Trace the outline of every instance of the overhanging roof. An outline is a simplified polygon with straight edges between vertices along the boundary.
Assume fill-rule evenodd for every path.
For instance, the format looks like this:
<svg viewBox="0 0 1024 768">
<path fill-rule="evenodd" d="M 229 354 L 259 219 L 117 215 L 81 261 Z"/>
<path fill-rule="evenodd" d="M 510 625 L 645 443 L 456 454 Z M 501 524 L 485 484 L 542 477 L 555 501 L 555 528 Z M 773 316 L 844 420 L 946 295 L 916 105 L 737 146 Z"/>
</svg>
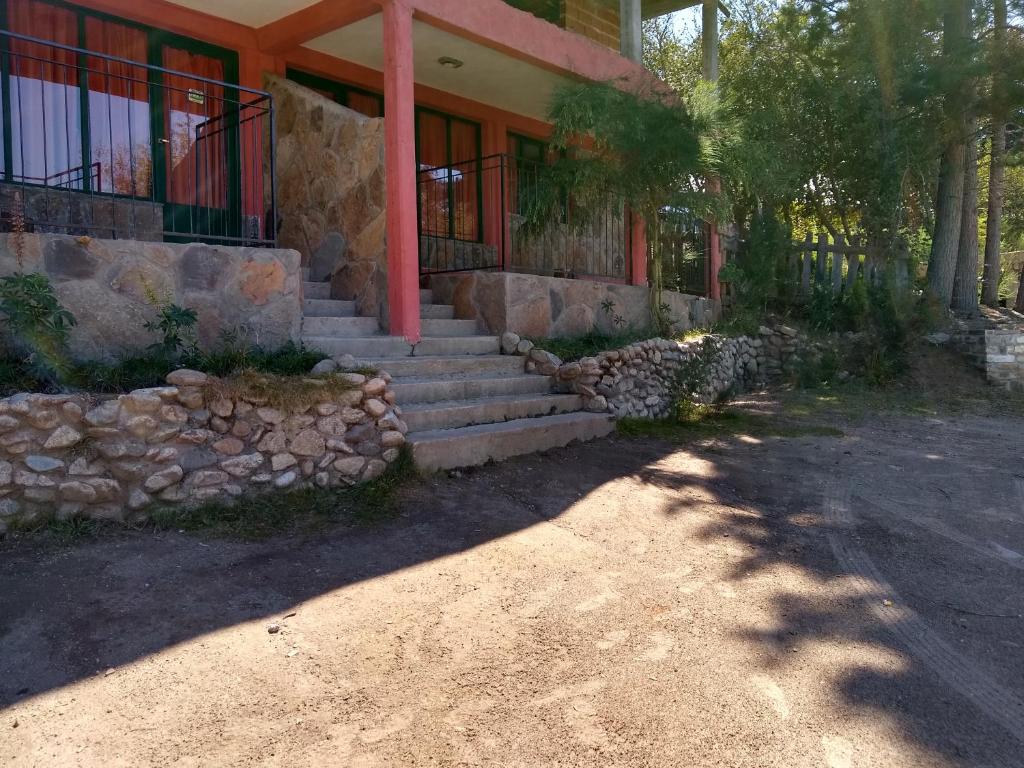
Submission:
<svg viewBox="0 0 1024 768">
<path fill-rule="evenodd" d="M 645 20 L 657 17 L 696 6 L 702 5 L 702 0 L 643 0 L 641 7 L 642 16 Z M 719 1 L 719 9 L 725 16 L 730 16 L 729 10 L 725 2 Z"/>
</svg>

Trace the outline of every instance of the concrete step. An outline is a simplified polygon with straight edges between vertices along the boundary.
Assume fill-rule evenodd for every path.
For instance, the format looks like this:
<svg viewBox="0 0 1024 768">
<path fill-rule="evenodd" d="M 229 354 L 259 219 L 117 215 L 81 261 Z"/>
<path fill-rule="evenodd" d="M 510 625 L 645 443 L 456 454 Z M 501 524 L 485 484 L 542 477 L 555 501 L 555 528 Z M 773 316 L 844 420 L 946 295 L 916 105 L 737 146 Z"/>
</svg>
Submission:
<svg viewBox="0 0 1024 768">
<path fill-rule="evenodd" d="M 315 316 L 303 318 L 303 333 L 310 336 L 344 338 L 364 338 L 380 332 L 379 322 L 377 318 L 371 317 L 330 317 Z"/>
<path fill-rule="evenodd" d="M 381 359 L 400 358 L 412 355 L 429 357 L 463 355 L 482 356 L 496 356 L 500 350 L 500 339 L 495 336 L 452 337 L 446 338 L 425 338 L 414 347 L 402 338 L 382 335 L 357 338 L 346 338 L 323 336 L 306 333 L 302 337 L 302 341 L 307 347 L 321 352 L 328 356 L 335 357 L 350 354 L 357 358 L 368 358 Z"/>
<path fill-rule="evenodd" d="M 303 299 L 331 299 L 331 288 L 329 283 L 323 282 L 303 282 Z"/>
<path fill-rule="evenodd" d="M 355 316 L 356 308 L 354 301 L 348 301 L 325 299 L 310 299 L 306 298 L 303 304 L 303 315 L 306 317 L 351 317 Z"/>
<path fill-rule="evenodd" d="M 415 403 L 404 406 L 402 417 L 412 432 L 440 429 L 454 429 L 472 425 L 498 423 L 518 419 L 540 417 L 554 414 L 579 411 L 582 407 L 582 398 L 577 395 L 530 394 L 432 403 Z"/>
<path fill-rule="evenodd" d="M 411 432 L 408 436 L 417 466 L 423 471 L 431 471 L 481 465 L 491 461 L 499 461 L 512 457 L 564 446 L 574 441 L 585 441 L 608 435 L 614 430 L 614 423 L 610 415 L 576 412 L 536 418 L 518 419 L 498 424 L 488 424 L 463 427 L 458 429 Z"/>
<path fill-rule="evenodd" d="M 403 405 L 415 403 L 432 403 L 493 397 L 530 394 L 550 394 L 551 381 L 548 377 L 520 374 L 513 375 L 416 378 L 403 378 L 393 380 L 392 386 L 399 403 Z"/>
<path fill-rule="evenodd" d="M 420 304 L 433 304 L 433 294 L 431 289 L 420 289 Z"/>
<path fill-rule="evenodd" d="M 421 304 L 420 313 L 421 318 L 426 319 L 454 319 L 454 308 L 452 305 L 430 304 Z"/>
<path fill-rule="evenodd" d="M 480 331 L 476 320 L 446 319 L 421 319 L 421 333 L 428 337 L 464 337 L 477 335 Z"/>
<path fill-rule="evenodd" d="M 356 366 L 384 370 L 394 377 L 423 377 L 474 374 L 478 375 L 495 374 L 521 374 L 524 370 L 524 361 L 522 357 L 497 355 L 465 355 L 435 357 L 421 356 L 402 358 L 383 359 L 375 357 L 356 360 Z"/>
</svg>

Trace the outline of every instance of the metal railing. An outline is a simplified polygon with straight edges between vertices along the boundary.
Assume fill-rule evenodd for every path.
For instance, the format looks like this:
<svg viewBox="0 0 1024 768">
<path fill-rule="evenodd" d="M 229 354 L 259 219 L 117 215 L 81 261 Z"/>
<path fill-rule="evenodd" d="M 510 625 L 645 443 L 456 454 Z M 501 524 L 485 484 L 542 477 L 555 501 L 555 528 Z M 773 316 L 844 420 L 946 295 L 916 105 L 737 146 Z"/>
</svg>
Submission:
<svg viewBox="0 0 1024 768">
<path fill-rule="evenodd" d="M 668 289 L 692 295 L 706 295 L 708 282 L 708 262 L 707 223 L 687 211 L 679 210 L 663 210 L 661 216 L 659 238 L 663 286 Z"/>
<path fill-rule="evenodd" d="M 485 269 L 494 269 L 559 277 L 629 280 L 632 233 L 630 219 L 621 208 L 612 209 L 583 223 L 575 221 L 571 193 L 566 193 L 558 210 L 552 210 L 544 226 L 538 228 L 526 219 L 538 199 L 542 183 L 545 165 L 502 154 L 436 167 L 421 167 L 417 176 L 420 247 L 420 265 L 422 274 Z"/>
<path fill-rule="evenodd" d="M 34 231 L 149 240 L 199 240 L 212 243 L 267 246 L 277 243 L 274 162 L 274 109 L 271 95 L 227 82 L 0 30 L 0 97 L 3 150 L 0 156 L 0 209 L 9 209 L 17 202 Z"/>
</svg>

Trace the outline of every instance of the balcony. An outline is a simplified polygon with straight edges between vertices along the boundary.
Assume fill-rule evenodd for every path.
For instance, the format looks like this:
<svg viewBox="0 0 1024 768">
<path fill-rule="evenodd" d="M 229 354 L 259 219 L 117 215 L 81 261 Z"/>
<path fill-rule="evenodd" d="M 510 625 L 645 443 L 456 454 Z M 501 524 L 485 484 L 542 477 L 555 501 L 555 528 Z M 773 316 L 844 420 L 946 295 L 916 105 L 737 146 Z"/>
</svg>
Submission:
<svg viewBox="0 0 1024 768">
<path fill-rule="evenodd" d="M 215 78 L 113 56 L 0 30 L 0 92 L 3 150 L 0 154 L 0 229 L 10 229 L 15 212 L 22 214 L 30 231 L 154 241 L 202 241 L 221 244 L 271 246 L 275 244 L 273 105 L 270 95 Z M 162 61 L 193 61 L 205 58 L 197 55 L 182 56 L 166 45 Z"/>
</svg>

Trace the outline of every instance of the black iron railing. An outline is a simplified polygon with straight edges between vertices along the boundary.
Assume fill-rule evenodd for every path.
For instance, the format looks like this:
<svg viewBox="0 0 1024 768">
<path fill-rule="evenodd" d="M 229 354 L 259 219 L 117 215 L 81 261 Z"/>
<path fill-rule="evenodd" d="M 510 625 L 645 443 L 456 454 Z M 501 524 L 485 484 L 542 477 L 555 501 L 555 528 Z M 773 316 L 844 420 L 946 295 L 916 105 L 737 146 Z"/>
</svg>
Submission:
<svg viewBox="0 0 1024 768">
<path fill-rule="evenodd" d="M 418 173 L 418 196 L 421 273 L 431 273 L 491 269 L 564 277 L 629 280 L 632 233 L 630 219 L 620 206 L 582 223 L 574 220 L 571 192 L 565 194 L 562 203 L 550 210 L 542 227 L 526 219 L 536 203 L 544 180 L 545 165 L 508 155 L 494 155 L 441 167 L 422 167 Z"/>
<path fill-rule="evenodd" d="M 707 223 L 687 211 L 666 209 L 662 212 L 658 237 L 662 267 L 663 286 L 668 289 L 688 294 L 705 295 L 707 291 L 708 250 L 707 239 Z"/>
<path fill-rule="evenodd" d="M 19 205 L 33 230 L 152 240 L 200 240 L 214 243 L 271 246 L 275 245 L 274 111 L 271 95 L 227 82 L 0 30 L 0 105 L 2 109 L 2 153 L 0 157 L 0 210 Z"/>
</svg>

